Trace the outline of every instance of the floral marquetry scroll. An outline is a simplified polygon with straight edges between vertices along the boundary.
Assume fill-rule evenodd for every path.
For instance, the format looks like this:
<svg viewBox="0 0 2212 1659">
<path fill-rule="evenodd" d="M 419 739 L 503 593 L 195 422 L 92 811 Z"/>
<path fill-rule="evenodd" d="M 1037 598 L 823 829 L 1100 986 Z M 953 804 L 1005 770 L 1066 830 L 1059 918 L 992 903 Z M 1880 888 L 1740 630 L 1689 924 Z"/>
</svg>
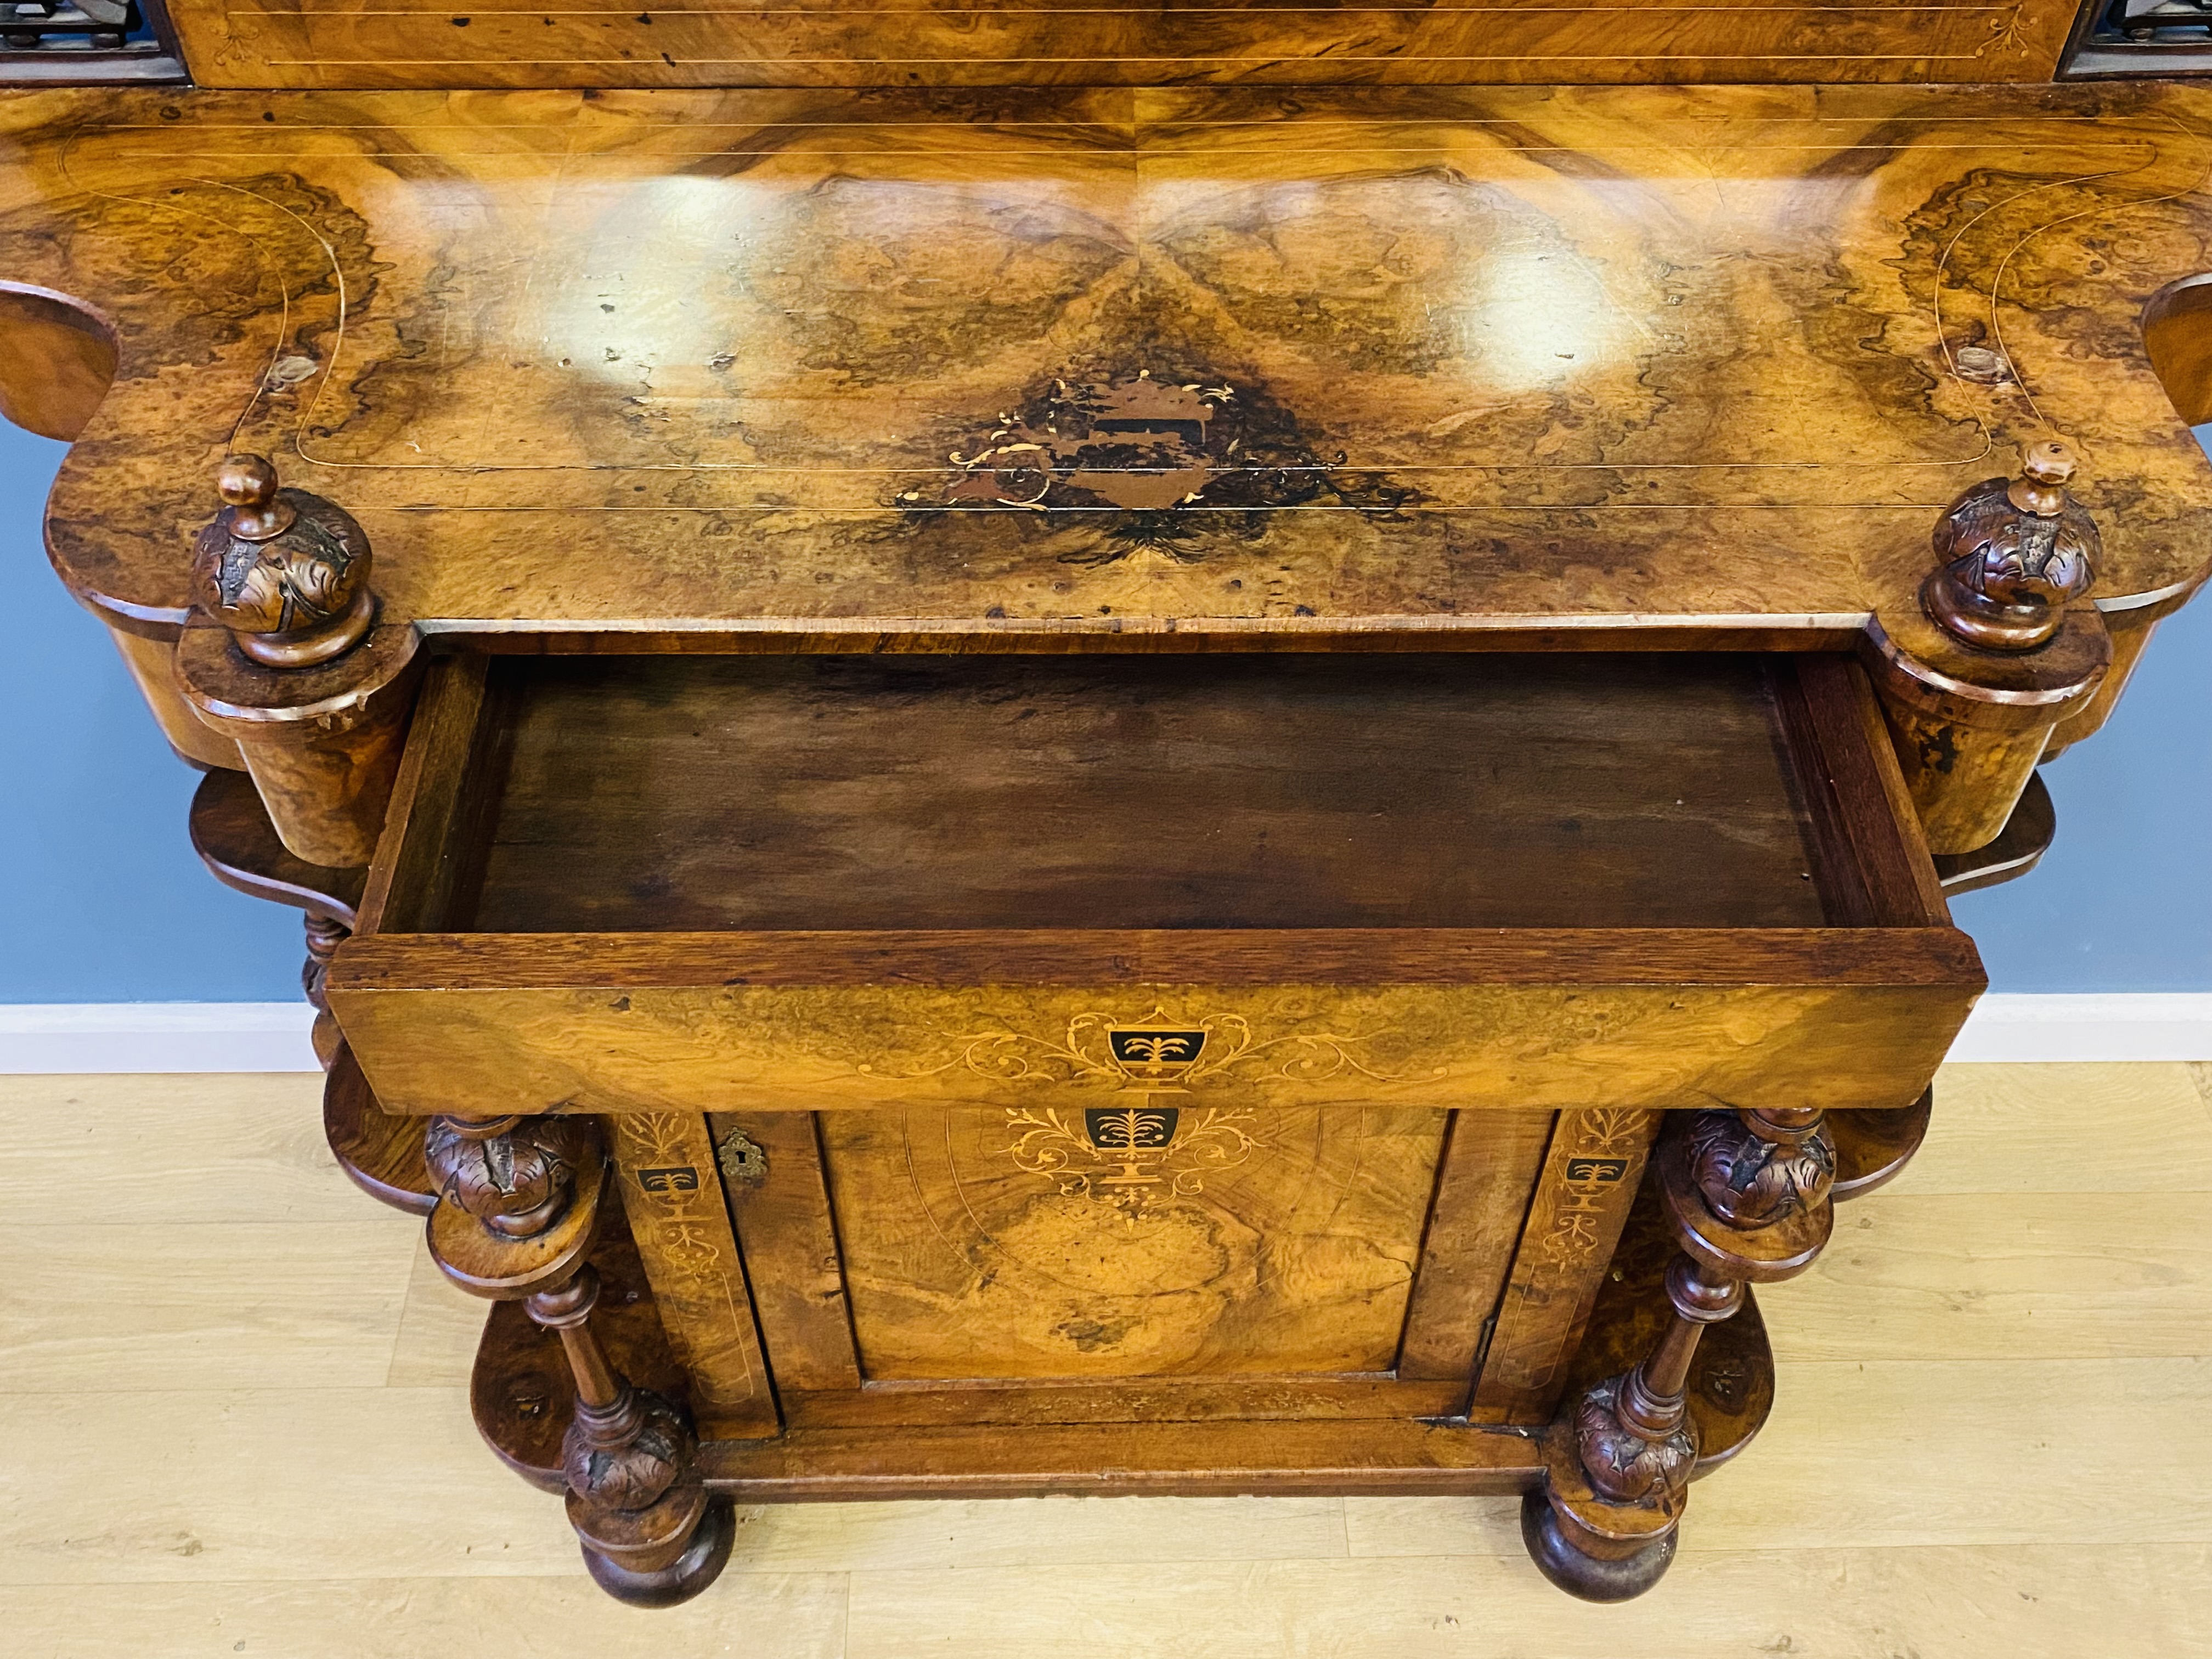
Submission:
<svg viewBox="0 0 2212 1659">
<path fill-rule="evenodd" d="M 1627 1220 L 1661 1114 L 1631 1109 L 1601 1109 L 1560 1113 L 1501 1306 L 1475 1402 L 1476 1413 L 1521 1423 L 1545 1421 L 1597 1295 L 1597 1266 L 1609 1257 Z"/>
<path fill-rule="evenodd" d="M 861 1075 L 908 1079 L 963 1072 L 981 1079 L 1016 1083 L 1108 1082 L 1132 1093 L 1182 1094 L 1206 1080 L 1225 1079 L 1239 1072 L 1293 1082 L 1322 1082 L 1345 1075 L 1384 1084 L 1407 1082 L 1407 1075 L 1377 1069 L 1373 1045 L 1401 1033 L 1387 1028 L 1350 1036 L 1295 1029 L 1262 1034 L 1245 1015 L 1224 1012 L 1177 1019 L 1157 1005 L 1147 1016 L 1131 1021 L 1097 1010 L 1076 1013 L 1061 1033 L 1049 1034 L 986 1023 L 971 1031 L 933 1033 L 927 1042 L 944 1054 L 910 1070 L 894 1071 L 873 1062 L 860 1066 Z"/>
<path fill-rule="evenodd" d="M 1146 370 L 1091 383 L 1057 379 L 980 438 L 947 458 L 956 470 L 947 482 L 911 487 L 895 496 L 896 504 L 914 513 L 952 508 L 1088 514 L 1103 532 L 1097 545 L 1059 555 L 1063 563 L 1099 567 L 1148 550 L 1187 565 L 1257 534 L 1267 512 L 1314 504 L 1386 517 L 1424 497 L 1419 489 L 1382 472 L 1352 468 L 1341 450 L 1327 458 L 1316 451 L 1291 414 L 1259 387 L 1154 375 Z"/>
<path fill-rule="evenodd" d="M 1209 1108 L 1186 1119 L 1182 1109 L 1147 1102 L 1141 1105 L 1083 1110 L 1079 1117 L 1054 1108 L 1007 1108 L 1008 1157 L 1020 1170 L 1051 1179 L 1064 1195 L 1126 1190 L 1133 1194 L 1160 1187 L 1180 1197 L 1202 1192 L 1207 1171 L 1233 1168 L 1267 1146 L 1253 1132 L 1260 1127 L 1255 1112 Z"/>
<path fill-rule="evenodd" d="M 694 1380 L 695 1404 L 706 1432 L 719 1437 L 740 1438 L 775 1434 L 780 1426 L 768 1382 L 745 1273 L 717 1173 L 720 1154 L 702 1115 L 657 1112 L 609 1119 L 610 1138 L 625 1212 L 671 1344 Z"/>
</svg>

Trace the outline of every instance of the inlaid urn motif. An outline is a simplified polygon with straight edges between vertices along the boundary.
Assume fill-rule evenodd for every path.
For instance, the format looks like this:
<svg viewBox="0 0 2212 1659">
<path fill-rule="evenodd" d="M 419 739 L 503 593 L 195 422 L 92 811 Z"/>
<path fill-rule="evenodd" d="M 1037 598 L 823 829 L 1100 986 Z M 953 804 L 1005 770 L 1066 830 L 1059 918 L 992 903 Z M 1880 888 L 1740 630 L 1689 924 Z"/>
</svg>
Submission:
<svg viewBox="0 0 2212 1659">
<path fill-rule="evenodd" d="M 949 482 L 902 490 L 895 504 L 914 511 L 955 509 L 1095 514 L 1103 539 L 1062 561 L 1092 565 L 1110 563 L 1146 548 L 1188 564 L 1206 557 L 1209 536 L 1255 534 L 1260 514 L 1324 501 L 1384 515 L 1418 498 L 1419 492 L 1376 472 L 1351 469 L 1341 451 L 1330 459 L 1316 451 L 1292 416 L 1258 388 L 1142 370 L 1096 380 L 1054 380 L 1048 389 L 1001 413 L 994 428 L 951 453 Z"/>
</svg>

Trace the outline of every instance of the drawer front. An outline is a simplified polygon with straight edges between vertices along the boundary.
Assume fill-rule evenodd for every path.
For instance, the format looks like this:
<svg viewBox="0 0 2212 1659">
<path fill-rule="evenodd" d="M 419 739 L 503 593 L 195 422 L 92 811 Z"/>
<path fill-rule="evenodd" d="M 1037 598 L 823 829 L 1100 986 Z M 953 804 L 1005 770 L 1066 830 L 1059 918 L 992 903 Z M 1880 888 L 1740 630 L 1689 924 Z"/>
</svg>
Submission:
<svg viewBox="0 0 2212 1659">
<path fill-rule="evenodd" d="M 708 935 L 600 941 L 601 952 L 561 951 L 549 962 L 540 939 L 361 939 L 343 948 L 331 1004 L 386 1109 L 397 1111 L 636 1111 L 981 1106 L 1078 1112 L 1112 1106 L 1149 1082 L 1201 1109 L 1249 1110 L 1367 1104 L 1461 1109 L 1601 1106 L 1893 1106 L 1924 1088 L 1978 990 L 1978 963 L 1966 938 L 1951 930 L 1863 929 L 1384 938 L 1354 933 L 995 936 L 970 941 L 968 959 L 945 936 L 738 942 Z M 1102 979 L 1073 986 L 836 983 L 896 973 L 999 980 L 1089 969 Z M 1192 983 L 1194 964 L 1219 977 Z M 1316 981 L 1281 983 L 1303 969 Z"/>
</svg>

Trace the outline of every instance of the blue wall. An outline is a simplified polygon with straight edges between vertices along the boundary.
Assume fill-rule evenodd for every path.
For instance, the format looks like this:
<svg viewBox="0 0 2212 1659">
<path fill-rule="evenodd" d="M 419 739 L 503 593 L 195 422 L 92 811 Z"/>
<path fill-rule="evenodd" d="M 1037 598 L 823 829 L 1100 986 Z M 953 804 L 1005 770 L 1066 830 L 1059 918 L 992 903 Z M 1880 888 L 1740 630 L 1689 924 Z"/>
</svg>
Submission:
<svg viewBox="0 0 2212 1659">
<path fill-rule="evenodd" d="M 198 775 L 173 758 L 99 624 L 68 599 L 42 556 L 40 526 L 43 501 L 65 447 L 0 422 L 0 611 L 12 639 L 0 665 L 0 772 L 14 797 L 0 823 L 0 1002 L 290 1000 L 297 995 L 301 932 L 295 913 L 235 896 L 206 874 L 185 841 L 185 811 Z M 2165 623 L 2106 731 L 2045 769 L 2060 822 L 2057 844 L 2030 876 L 1956 902 L 1958 920 L 1977 937 L 1999 991 L 2212 991 L 2212 884 L 2202 846 L 2212 820 L 2212 603 L 2209 598 Z"/>
<path fill-rule="evenodd" d="M 189 848 L 186 808 L 199 776 L 169 750 L 101 625 L 68 596 L 44 556 L 40 526 L 44 499 L 66 448 L 0 421 L 0 617 L 6 619 L 7 649 L 0 658 L 0 775 L 10 796 L 0 816 L 0 1003 L 147 1000 L 281 1000 L 300 996 L 301 924 L 297 912 L 249 899 L 216 884 Z"/>
</svg>

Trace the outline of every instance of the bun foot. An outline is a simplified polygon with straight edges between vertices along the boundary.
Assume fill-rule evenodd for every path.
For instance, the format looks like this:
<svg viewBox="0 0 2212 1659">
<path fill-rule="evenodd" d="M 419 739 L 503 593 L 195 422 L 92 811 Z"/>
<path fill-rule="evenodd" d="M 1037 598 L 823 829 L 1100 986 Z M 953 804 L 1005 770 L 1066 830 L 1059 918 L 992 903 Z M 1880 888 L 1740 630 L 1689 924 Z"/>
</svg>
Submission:
<svg viewBox="0 0 2212 1659">
<path fill-rule="evenodd" d="M 650 1569 L 626 1565 L 580 1540 L 582 1556 L 591 1577 L 605 1591 L 623 1603 L 639 1607 L 665 1607 L 678 1605 L 699 1595 L 715 1581 L 730 1558 L 736 1528 L 732 1507 L 726 1500 L 709 1499 L 692 1534 L 680 1553 L 665 1565 Z"/>
<path fill-rule="evenodd" d="M 1521 1516 L 1523 1540 L 1532 1559 L 1547 1579 L 1563 1591 L 1584 1601 L 1604 1603 L 1628 1601 L 1650 1589 L 1666 1573 L 1676 1551 L 1676 1534 L 1670 1528 L 1656 1540 L 1615 1559 L 1589 1553 L 1569 1537 L 1559 1516 L 1540 1489 L 1524 1495 Z"/>
</svg>

